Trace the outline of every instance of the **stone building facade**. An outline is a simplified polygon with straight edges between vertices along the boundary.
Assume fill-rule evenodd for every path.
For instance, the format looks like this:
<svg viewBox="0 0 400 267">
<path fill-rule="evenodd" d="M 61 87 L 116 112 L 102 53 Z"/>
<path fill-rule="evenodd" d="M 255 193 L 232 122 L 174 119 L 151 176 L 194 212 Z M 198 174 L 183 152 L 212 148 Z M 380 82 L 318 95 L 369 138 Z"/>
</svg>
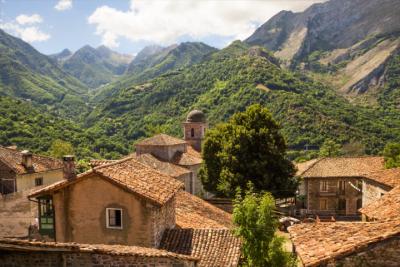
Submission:
<svg viewBox="0 0 400 267">
<path fill-rule="evenodd" d="M 299 166 L 297 174 L 301 179 L 300 193 L 304 196 L 306 209 L 307 213 L 321 215 L 359 215 L 359 209 L 379 199 L 390 190 L 399 182 L 395 177 L 400 176 L 400 172 L 394 172 L 387 175 L 387 171 L 384 167 L 384 161 L 383 157 L 339 157 L 337 158 L 323 158 L 304 163 Z"/>
<path fill-rule="evenodd" d="M 357 214 L 358 209 L 362 208 L 362 180 L 358 178 L 349 178 L 341 177 L 333 178 L 328 179 L 321 178 L 307 179 L 305 184 L 306 186 L 308 209 L 312 214 L 314 211 L 319 214 L 327 214 L 350 215 Z"/>
<path fill-rule="evenodd" d="M 71 242 L 97 244 L 113 244 L 134 245 L 146 247 L 158 247 L 164 229 L 175 227 L 175 194 L 183 188 L 183 184 L 175 179 L 155 171 L 132 158 L 128 158 L 106 165 L 97 167 L 75 178 L 52 185 L 36 192 L 29 197 L 39 199 L 41 209 L 46 209 L 46 203 L 50 202 L 53 207 L 49 215 L 38 216 L 40 222 L 43 218 L 50 219 L 50 223 L 45 228 L 54 230 L 48 234 L 58 242 Z M 42 233 L 46 234 L 46 230 L 42 223 L 41 227 Z"/>
<path fill-rule="evenodd" d="M 192 110 L 188 115 L 186 120 L 183 124 L 184 130 L 184 140 L 189 144 L 196 150 L 200 152 L 201 151 L 202 141 L 205 137 L 205 133 L 208 127 L 208 124 L 205 116 L 203 112 L 199 110 Z"/>
<path fill-rule="evenodd" d="M 8 148 L 0 146 L 0 194 L 7 194 L 15 192 L 20 192 L 44 185 L 48 185 L 63 179 L 63 166 L 62 161 L 52 158 L 33 154 L 28 151 L 19 151 L 13 148 Z"/>
</svg>

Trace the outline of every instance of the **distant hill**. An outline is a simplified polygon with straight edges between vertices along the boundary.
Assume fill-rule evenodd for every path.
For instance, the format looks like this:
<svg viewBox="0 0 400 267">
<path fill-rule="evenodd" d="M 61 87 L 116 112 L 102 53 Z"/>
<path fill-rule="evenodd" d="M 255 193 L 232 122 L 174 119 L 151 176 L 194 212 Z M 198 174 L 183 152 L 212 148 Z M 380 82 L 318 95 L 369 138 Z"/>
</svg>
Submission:
<svg viewBox="0 0 400 267">
<path fill-rule="evenodd" d="M 326 2 L 313 5 L 303 12 L 295 13 L 288 11 L 282 11 L 262 25 L 245 41 L 250 45 L 261 45 L 274 51 L 274 55 L 282 60 L 287 66 L 317 73 L 315 77 L 331 84 L 341 93 L 350 99 L 358 98 L 370 104 L 376 100 L 376 91 L 380 90 L 384 84 L 386 68 L 390 58 L 399 53 L 400 43 L 400 1 L 396 0 L 331 0 Z"/>
<path fill-rule="evenodd" d="M 331 138 L 341 143 L 361 142 L 365 145 L 367 153 L 378 153 L 389 140 L 400 140 L 400 136 L 395 133 L 400 131 L 400 118 L 396 112 L 384 112 L 377 109 L 354 106 L 330 88 L 303 75 L 283 69 L 279 66 L 279 62 L 271 53 L 260 47 L 253 47 L 237 41 L 226 48 L 207 56 L 202 62 L 141 83 L 134 83 L 127 87 L 117 89 L 114 96 L 98 104 L 88 118 L 87 123 L 91 129 L 109 132 L 111 137 L 129 143 L 148 134 L 155 128 L 176 135 L 182 135 L 181 124 L 188 112 L 193 109 L 201 109 L 207 114 L 211 127 L 217 123 L 226 120 L 235 112 L 244 110 L 249 104 L 258 103 L 269 108 L 282 127 L 282 131 L 291 147 L 301 147 L 305 145 L 321 145 L 325 139 Z"/>
<path fill-rule="evenodd" d="M 85 99 L 87 95 L 87 87 L 70 75 L 59 68 L 56 62 L 50 58 L 40 53 L 27 43 L 0 30 L 0 94 L 31 101 L 38 104 L 46 104 L 51 108 L 59 110 L 61 113 L 70 115 L 79 114 L 86 110 L 85 103 Z"/>
<path fill-rule="evenodd" d="M 120 54 L 104 46 L 96 48 L 86 45 L 71 55 L 63 58 L 61 57 L 64 51 L 60 54 L 53 56 L 59 59 L 62 69 L 69 73 L 91 88 L 95 88 L 108 83 L 124 73 L 128 65 L 134 57 L 130 55 Z"/>
<path fill-rule="evenodd" d="M 124 77 L 96 92 L 95 100 L 99 101 L 108 97 L 114 94 L 114 89 L 128 86 L 133 83 L 141 82 L 175 70 L 193 65 L 203 60 L 209 54 L 217 51 L 217 49 L 200 42 L 185 42 L 178 45 L 177 44 L 166 47 L 154 46 L 145 47 L 133 60 L 128 67 Z"/>
</svg>

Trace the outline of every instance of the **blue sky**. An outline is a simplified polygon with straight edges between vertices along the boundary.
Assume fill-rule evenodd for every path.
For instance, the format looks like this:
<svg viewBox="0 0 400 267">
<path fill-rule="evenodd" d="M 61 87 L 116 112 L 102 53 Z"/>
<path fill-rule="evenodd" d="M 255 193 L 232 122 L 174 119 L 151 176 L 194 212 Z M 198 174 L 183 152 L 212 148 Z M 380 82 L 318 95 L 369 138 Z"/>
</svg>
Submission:
<svg viewBox="0 0 400 267">
<path fill-rule="evenodd" d="M 65 48 L 74 51 L 87 44 L 96 47 L 103 44 L 119 52 L 133 54 L 138 52 L 145 46 L 151 44 L 167 45 L 184 41 L 202 41 L 210 45 L 220 48 L 225 46 L 235 39 L 243 39 L 247 37 L 260 25 L 281 10 L 301 11 L 312 4 L 323 0 L 130 0 L 0 0 L 0 28 L 27 41 L 42 53 L 49 54 L 58 52 Z"/>
</svg>

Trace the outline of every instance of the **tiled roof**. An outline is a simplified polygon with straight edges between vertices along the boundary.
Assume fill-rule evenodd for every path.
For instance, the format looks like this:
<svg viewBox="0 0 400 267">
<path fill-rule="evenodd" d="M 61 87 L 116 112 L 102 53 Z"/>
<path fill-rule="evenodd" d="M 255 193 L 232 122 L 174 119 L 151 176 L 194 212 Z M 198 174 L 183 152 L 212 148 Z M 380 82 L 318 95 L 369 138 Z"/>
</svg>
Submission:
<svg viewBox="0 0 400 267">
<path fill-rule="evenodd" d="M 104 165 L 112 163 L 118 161 L 116 160 L 90 160 L 90 166 L 93 168 Z"/>
<path fill-rule="evenodd" d="M 227 229 L 170 229 L 165 231 L 161 243 L 161 248 L 175 253 L 193 256 L 200 259 L 198 266 L 201 267 L 229 267 L 238 266 L 239 260 L 241 253 L 241 243 L 240 239 L 236 237 Z"/>
<path fill-rule="evenodd" d="M 37 172 L 42 172 L 59 169 L 63 168 L 62 161 L 57 159 L 52 158 L 33 154 L 32 157 L 32 169 L 26 169 L 22 164 L 22 154 L 20 151 L 13 149 L 0 146 L 0 161 L 1 161 L 8 166 L 18 174 L 23 174 Z"/>
<path fill-rule="evenodd" d="M 375 171 L 384 170 L 384 157 L 338 157 L 336 158 L 322 158 L 316 162 L 301 175 L 303 178 L 326 177 L 326 178 L 333 177 L 364 177 L 370 173 Z"/>
<path fill-rule="evenodd" d="M 400 185 L 400 168 L 394 168 L 390 169 L 386 169 L 372 172 L 366 174 L 366 178 L 373 180 L 382 184 L 388 185 L 388 186 L 392 187 L 392 188 Z"/>
<path fill-rule="evenodd" d="M 380 222 L 344 222 L 322 223 L 305 223 L 292 226 L 288 229 L 298 255 L 305 266 L 319 266 L 333 259 L 339 259 L 345 257 L 354 253 L 363 251 L 369 245 L 389 238 L 400 234 L 400 220 L 396 220 Z"/>
<path fill-rule="evenodd" d="M 381 220 L 390 219 L 396 219 L 400 220 L 400 186 L 393 189 L 384 195 L 384 196 L 359 210 L 363 214 L 365 214 L 368 218 L 373 219 Z"/>
<path fill-rule="evenodd" d="M 183 175 L 191 173 L 191 171 L 187 169 L 171 163 L 158 160 L 157 158 L 150 154 L 142 154 L 140 155 L 135 157 L 138 161 L 142 163 L 167 175 L 169 175 L 175 178 L 180 176 Z"/>
<path fill-rule="evenodd" d="M 182 228 L 194 228 L 198 229 L 205 228 L 227 228 L 227 229 L 232 227 L 232 216 L 228 213 L 201 199 L 191 194 L 184 191 L 182 191 L 177 194 L 176 199 L 176 226 Z"/>
<path fill-rule="evenodd" d="M 62 181 L 44 188 L 33 193 L 30 197 L 34 197 L 52 192 L 79 181 L 94 174 L 98 175 L 109 180 L 119 186 L 128 190 L 157 204 L 163 205 L 180 190 L 184 187 L 183 183 L 167 175 L 161 173 L 137 161 L 131 157 L 129 157 L 109 164 L 96 167 L 80 175 L 75 179 L 71 181 Z"/>
<path fill-rule="evenodd" d="M 184 166 L 188 166 L 197 165 L 202 163 L 202 158 L 200 153 L 195 150 L 189 145 L 187 147 L 187 151 L 186 153 L 178 152 L 175 154 L 172 160 L 173 163 L 179 165 Z"/>
<path fill-rule="evenodd" d="M 164 134 L 159 134 L 154 136 L 143 140 L 137 143 L 136 145 L 139 146 L 145 145 L 146 146 L 164 146 L 182 144 L 187 144 L 184 140 L 180 139 Z"/>
<path fill-rule="evenodd" d="M 302 174 L 311 167 L 317 162 L 321 159 L 313 159 L 308 161 L 299 163 L 294 163 L 297 168 L 296 176 L 300 176 Z"/>
<path fill-rule="evenodd" d="M 189 260 L 192 261 L 198 261 L 198 259 L 194 257 L 186 255 L 182 255 L 158 249 L 135 246 L 112 245 L 88 244 L 68 243 L 46 242 L 33 241 L 13 239 L 0 239 L 0 250 L 36 251 L 64 251 L 68 252 L 91 253 L 106 254 L 119 255 L 134 256 L 151 257 Z"/>
</svg>

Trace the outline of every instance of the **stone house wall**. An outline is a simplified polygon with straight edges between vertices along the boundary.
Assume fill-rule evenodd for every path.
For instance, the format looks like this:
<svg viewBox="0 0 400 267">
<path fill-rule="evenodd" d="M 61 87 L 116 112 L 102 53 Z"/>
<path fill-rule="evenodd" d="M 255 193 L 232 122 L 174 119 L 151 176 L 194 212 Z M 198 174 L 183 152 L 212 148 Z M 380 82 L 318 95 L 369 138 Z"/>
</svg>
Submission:
<svg viewBox="0 0 400 267">
<path fill-rule="evenodd" d="M 138 155 L 147 154 L 145 153 L 151 154 L 157 158 L 158 158 L 164 161 L 171 161 L 177 152 L 182 152 L 182 153 L 187 151 L 186 144 L 179 144 L 175 145 L 162 146 L 144 145 L 136 145 L 136 154 Z"/>
<path fill-rule="evenodd" d="M 175 228 L 175 198 L 174 198 L 170 200 L 162 207 L 160 208 L 155 206 L 152 210 L 153 226 L 152 232 L 153 231 L 152 239 L 153 245 L 155 248 L 159 247 L 164 231 L 169 228 L 170 229 Z"/>
<path fill-rule="evenodd" d="M 306 195 L 307 209 L 309 213 L 324 214 L 336 214 L 345 213 L 341 215 L 353 215 L 357 214 L 357 200 L 361 201 L 362 197 L 362 193 L 353 188 L 349 183 L 349 182 L 354 185 L 361 184 L 362 181 L 361 178 L 344 178 L 339 177 L 335 178 L 307 178 L 305 183 L 307 186 L 306 191 Z M 339 200 L 342 199 L 346 201 L 346 210 L 341 212 L 339 210 Z M 345 191 L 340 193 L 339 189 L 339 181 L 345 181 Z M 322 193 L 321 188 L 321 182 L 326 180 L 327 184 L 327 191 Z M 321 203 L 325 201 L 327 205 L 326 210 L 321 210 Z"/>
<path fill-rule="evenodd" d="M 178 180 L 184 183 L 185 191 L 193 194 L 193 180 L 192 182 L 193 178 L 192 179 L 193 174 L 188 172 L 188 173 L 183 174 L 175 178 Z"/>
<path fill-rule="evenodd" d="M 361 252 L 351 255 L 339 260 L 333 261 L 328 263 L 327 266 L 332 267 L 337 266 L 348 267 L 371 266 L 376 266 L 395 267 L 399 266 L 400 258 L 399 247 L 400 249 L 400 236 L 396 236 L 387 240 L 369 246 Z"/>
<path fill-rule="evenodd" d="M 115 255 L 92 253 L 50 252 L 29 252 L 7 251 L 0 251 L 0 267 L 17 267 L 24 266 L 47 267 L 57 267 L 61 266 L 70 267 L 80 266 L 93 267 L 195 267 L 196 263 L 192 261 L 181 259 L 175 259 L 164 257 L 151 257 L 119 255 Z"/>
<path fill-rule="evenodd" d="M 0 195 L 0 237 L 27 237 L 29 234 L 29 229 L 30 225 L 35 225 L 36 221 L 38 208 L 37 203 L 28 200 L 27 196 L 32 192 L 28 190 L 23 192 L 17 192 L 10 194 L 4 195 Z"/>
<path fill-rule="evenodd" d="M 364 179 L 363 182 L 363 195 L 362 197 L 363 207 L 369 205 L 369 204 L 374 202 L 380 198 L 389 191 L 391 190 L 391 188 L 387 186 L 378 183 L 374 181 L 368 179 Z"/>
<path fill-rule="evenodd" d="M 154 237 L 155 227 L 163 230 L 166 226 L 163 224 L 172 225 L 175 221 L 164 219 L 164 217 L 154 218 L 155 214 L 154 210 L 161 209 L 141 197 L 126 191 L 104 179 L 94 174 L 77 183 L 63 189 L 53 195 L 53 203 L 55 211 L 55 227 L 56 231 L 55 240 L 58 242 L 72 242 L 94 244 L 111 244 L 134 245 L 148 247 L 154 247 L 155 240 Z M 122 209 L 122 229 L 111 229 L 106 227 L 106 208 L 118 208 Z M 170 211 L 172 202 L 166 209 Z"/>
<path fill-rule="evenodd" d="M 35 179 L 38 178 L 42 178 L 43 180 L 43 185 L 49 185 L 64 179 L 63 174 L 63 170 L 61 169 L 56 169 L 58 170 L 53 170 L 45 172 L 35 173 L 31 173 L 20 175 L 17 176 L 17 191 L 23 191 L 36 187 L 35 183 Z"/>
<path fill-rule="evenodd" d="M 182 166 L 188 169 L 192 172 L 192 194 L 196 195 L 197 196 L 203 197 L 203 196 L 205 193 L 200 177 L 198 175 L 199 170 L 201 166 L 201 164 L 197 164 L 199 165 L 186 166 Z"/>
</svg>

